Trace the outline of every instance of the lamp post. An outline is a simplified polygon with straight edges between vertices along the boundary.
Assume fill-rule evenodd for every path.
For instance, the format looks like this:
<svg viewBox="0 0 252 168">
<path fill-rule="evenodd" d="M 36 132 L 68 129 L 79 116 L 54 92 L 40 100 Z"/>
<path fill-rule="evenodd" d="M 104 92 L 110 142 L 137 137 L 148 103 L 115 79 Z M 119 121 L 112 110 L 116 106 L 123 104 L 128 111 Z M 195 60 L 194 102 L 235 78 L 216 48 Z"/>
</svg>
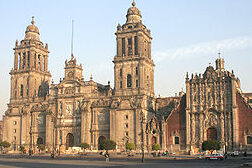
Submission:
<svg viewBox="0 0 252 168">
<path fill-rule="evenodd" d="M 144 117 L 142 112 L 141 114 L 141 144 L 142 156 L 141 161 L 143 164 L 144 160 L 144 134 L 143 127 Z"/>
<path fill-rule="evenodd" d="M 32 120 L 33 122 L 32 118 L 33 120 L 32 115 L 32 110 L 30 111 L 31 117 L 30 131 L 29 133 L 30 135 L 30 139 L 29 152 L 28 151 L 30 157 L 32 154 Z"/>
<path fill-rule="evenodd" d="M 51 154 L 51 158 L 54 158 L 55 156 L 55 145 L 54 140 L 55 142 L 55 136 L 54 138 L 55 134 L 54 136 L 55 129 L 54 126 L 55 128 L 55 123 L 54 116 L 51 121 L 53 122 L 53 150 Z"/>
<path fill-rule="evenodd" d="M 60 131 L 60 140 L 59 151 L 59 155 L 60 155 L 62 143 L 62 131 Z"/>
</svg>

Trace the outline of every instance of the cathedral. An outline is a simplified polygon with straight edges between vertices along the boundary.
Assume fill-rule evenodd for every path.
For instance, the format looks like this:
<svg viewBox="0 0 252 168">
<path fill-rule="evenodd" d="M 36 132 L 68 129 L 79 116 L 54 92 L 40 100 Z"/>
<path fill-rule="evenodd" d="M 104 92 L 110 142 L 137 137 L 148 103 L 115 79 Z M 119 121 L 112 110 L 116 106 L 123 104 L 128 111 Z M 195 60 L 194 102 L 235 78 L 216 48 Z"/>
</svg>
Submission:
<svg viewBox="0 0 252 168">
<path fill-rule="evenodd" d="M 64 78 L 58 83 L 51 82 L 51 75 L 48 69 L 48 63 L 49 52 L 48 45 L 40 41 L 40 32 L 32 17 L 31 25 L 26 28 L 24 40 L 16 41 L 14 52 L 14 66 L 10 72 L 11 80 L 10 102 L 3 118 L 1 140 L 11 142 L 11 151 L 18 151 L 21 145 L 34 152 L 38 152 L 37 145 L 45 145 L 46 150 L 67 150 L 71 147 L 77 146 L 81 143 L 88 143 L 92 150 L 99 150 L 101 142 L 105 139 L 110 139 L 116 142 L 116 151 L 125 151 L 126 144 L 130 142 L 134 143 L 137 151 L 151 152 L 153 144 L 160 144 L 161 150 L 179 153 L 187 153 L 201 149 L 201 145 L 205 140 L 212 139 L 218 140 L 225 149 L 232 150 L 237 149 L 246 150 L 252 147 L 252 93 L 243 93 L 240 87 L 240 81 L 235 74 L 224 69 L 224 60 L 220 56 L 216 61 L 216 67 L 208 66 L 203 74 L 192 74 L 191 79 L 186 73 L 186 93 L 182 92 L 173 97 L 155 97 L 154 86 L 154 69 L 155 65 L 151 53 L 151 31 L 143 24 L 141 12 L 134 1 L 126 14 L 126 23 L 117 26 L 116 34 L 117 53 L 113 60 L 114 66 L 114 88 L 109 83 L 105 85 L 93 81 L 92 76 L 89 81 L 84 80 L 82 64 L 78 64 L 72 53 L 70 60 L 65 60 L 65 71 Z"/>
</svg>

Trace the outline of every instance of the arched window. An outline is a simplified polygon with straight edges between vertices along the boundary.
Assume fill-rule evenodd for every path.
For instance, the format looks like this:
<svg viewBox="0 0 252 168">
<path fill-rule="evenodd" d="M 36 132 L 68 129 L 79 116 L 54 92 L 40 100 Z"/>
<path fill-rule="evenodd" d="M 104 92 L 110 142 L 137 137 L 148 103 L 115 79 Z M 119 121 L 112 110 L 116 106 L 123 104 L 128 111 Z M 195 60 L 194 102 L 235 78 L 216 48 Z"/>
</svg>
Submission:
<svg viewBox="0 0 252 168">
<path fill-rule="evenodd" d="M 27 66 L 29 69 L 30 65 L 30 52 L 28 50 L 27 55 Z"/>
<path fill-rule="evenodd" d="M 121 79 L 123 74 L 122 73 L 122 69 L 120 69 L 120 75 Z"/>
<path fill-rule="evenodd" d="M 138 67 L 136 67 L 136 75 L 138 75 Z"/>
<path fill-rule="evenodd" d="M 176 144 L 178 144 L 176 145 L 180 144 L 179 141 L 180 143 L 179 137 L 175 137 L 175 141 L 174 139 L 175 143 Z"/>
<path fill-rule="evenodd" d="M 26 64 L 26 52 L 24 52 L 23 55 L 23 61 L 22 59 L 23 63 L 22 68 L 23 70 Z"/>
<path fill-rule="evenodd" d="M 37 56 L 35 52 L 34 57 L 34 66 L 36 70 L 36 64 Z"/>
<path fill-rule="evenodd" d="M 27 96 L 29 96 L 29 77 L 27 80 L 27 86 L 26 84 L 27 88 Z"/>
<path fill-rule="evenodd" d="M 120 81 L 120 88 L 122 88 L 122 81 Z"/>
<path fill-rule="evenodd" d="M 250 144 L 251 146 L 252 142 L 252 136 L 247 136 L 247 144 Z"/>
<path fill-rule="evenodd" d="M 18 53 L 19 57 L 19 65 L 18 69 L 21 69 L 21 53 Z"/>
<path fill-rule="evenodd" d="M 43 56 L 43 71 L 45 71 L 45 56 Z"/>
<path fill-rule="evenodd" d="M 20 90 L 20 96 L 23 97 L 23 85 L 21 83 Z"/>
<path fill-rule="evenodd" d="M 40 59 L 40 55 L 38 55 L 38 65 L 40 69 L 40 65 L 41 61 Z"/>
<path fill-rule="evenodd" d="M 127 86 L 128 88 L 132 87 L 132 77 L 129 73 L 127 76 Z"/>
<path fill-rule="evenodd" d="M 128 38 L 128 54 L 129 56 L 132 55 L 132 38 L 130 38 L 132 37 Z"/>
</svg>

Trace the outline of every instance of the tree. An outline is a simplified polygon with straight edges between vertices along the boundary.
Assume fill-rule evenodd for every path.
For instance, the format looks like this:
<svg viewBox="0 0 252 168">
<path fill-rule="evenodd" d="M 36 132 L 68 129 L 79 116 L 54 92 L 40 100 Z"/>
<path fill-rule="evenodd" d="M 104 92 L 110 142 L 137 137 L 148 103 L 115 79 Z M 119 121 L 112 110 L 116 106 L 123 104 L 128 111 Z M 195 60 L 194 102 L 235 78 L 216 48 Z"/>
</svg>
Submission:
<svg viewBox="0 0 252 168">
<path fill-rule="evenodd" d="M 1 146 L 4 148 L 8 148 L 12 145 L 8 142 L 6 141 L 4 141 L 0 143 L 0 147 Z"/>
<path fill-rule="evenodd" d="M 152 145 L 152 150 L 157 151 L 161 149 L 160 145 L 155 143 L 155 144 Z"/>
<path fill-rule="evenodd" d="M 216 140 L 206 140 L 208 141 L 204 141 L 202 144 L 202 149 L 205 150 L 210 150 L 211 154 L 214 150 L 219 150 L 220 148 L 220 143 Z"/>
<path fill-rule="evenodd" d="M 20 145 L 20 150 L 23 154 L 25 149 L 24 145 Z"/>
<path fill-rule="evenodd" d="M 9 142 L 5 141 L 4 141 L 0 143 L 0 146 L 4 148 L 5 150 L 5 148 L 9 148 L 11 145 Z"/>
<path fill-rule="evenodd" d="M 116 143 L 113 141 L 108 139 L 104 139 L 101 143 L 101 147 L 100 145 L 101 149 L 106 150 L 112 150 L 116 149 Z"/>
<path fill-rule="evenodd" d="M 86 143 L 82 143 L 78 145 L 80 146 L 79 147 L 83 148 L 81 149 L 86 149 L 90 148 L 90 145 Z"/>
<path fill-rule="evenodd" d="M 127 143 L 126 145 L 126 149 L 132 151 L 130 150 L 135 150 L 136 147 L 134 143 Z"/>
<path fill-rule="evenodd" d="M 45 150 L 45 145 L 41 144 L 39 144 L 38 147 L 39 150 L 41 151 Z"/>
</svg>

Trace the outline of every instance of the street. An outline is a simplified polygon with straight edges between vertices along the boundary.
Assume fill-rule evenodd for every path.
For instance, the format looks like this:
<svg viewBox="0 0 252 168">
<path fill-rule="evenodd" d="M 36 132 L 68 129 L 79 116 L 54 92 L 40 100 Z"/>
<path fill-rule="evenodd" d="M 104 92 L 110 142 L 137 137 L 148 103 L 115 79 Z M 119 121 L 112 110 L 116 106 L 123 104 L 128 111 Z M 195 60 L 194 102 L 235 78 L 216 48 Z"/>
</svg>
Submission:
<svg viewBox="0 0 252 168">
<path fill-rule="evenodd" d="M 211 160 L 185 159 L 181 159 L 159 158 L 147 158 L 144 163 L 140 163 L 140 158 L 111 158 L 109 163 L 104 161 L 106 160 L 102 157 L 59 157 L 55 159 L 51 159 L 46 156 L 34 156 L 32 157 L 16 155 L 0 155 L 0 168 L 22 168 L 26 167 L 39 168 L 69 168 L 67 167 L 76 168 L 88 168 L 103 167 L 138 168 L 152 168 L 156 167 L 161 168 L 165 168 L 169 167 L 176 168 L 208 168 L 212 167 L 217 168 L 241 168 L 244 163 L 252 162 L 252 158 L 233 158 L 221 161 L 222 160 Z"/>
</svg>

